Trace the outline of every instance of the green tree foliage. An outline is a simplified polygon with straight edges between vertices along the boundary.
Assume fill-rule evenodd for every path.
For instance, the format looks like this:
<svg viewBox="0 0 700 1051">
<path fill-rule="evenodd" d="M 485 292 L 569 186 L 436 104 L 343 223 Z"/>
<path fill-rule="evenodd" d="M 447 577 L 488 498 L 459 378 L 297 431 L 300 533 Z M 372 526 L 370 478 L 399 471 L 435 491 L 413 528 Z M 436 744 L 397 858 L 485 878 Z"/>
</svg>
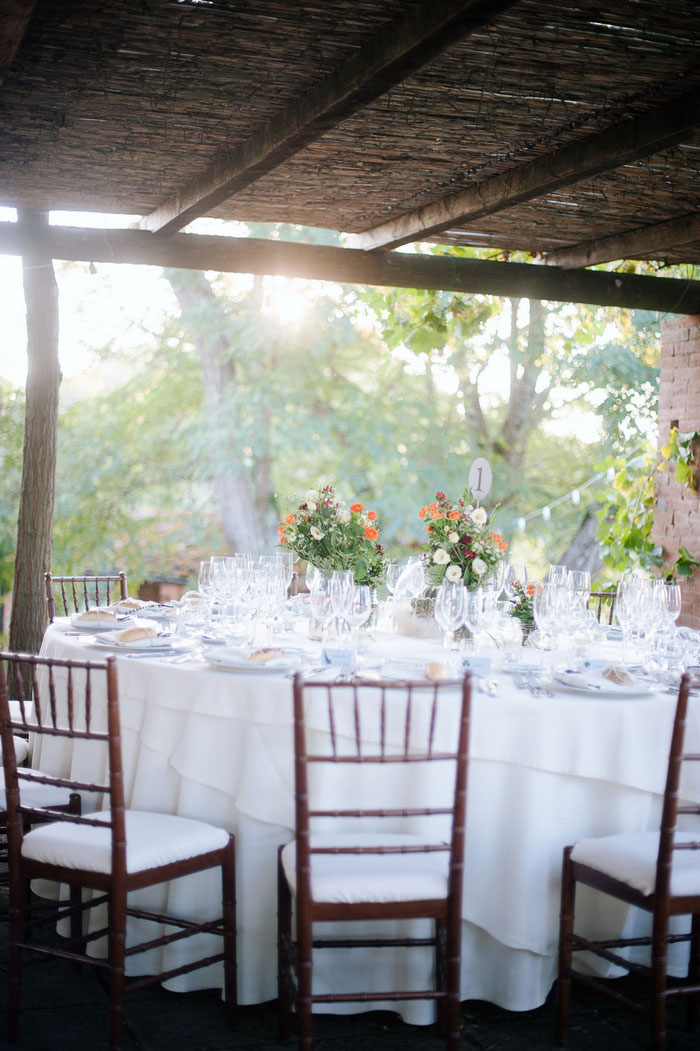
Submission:
<svg viewBox="0 0 700 1051">
<path fill-rule="evenodd" d="M 9 383 L 0 380 L 0 597 L 11 590 L 13 579 L 14 555 L 17 527 L 17 519 L 22 469 L 22 453 L 24 426 L 24 393 L 13 389 Z"/>
</svg>

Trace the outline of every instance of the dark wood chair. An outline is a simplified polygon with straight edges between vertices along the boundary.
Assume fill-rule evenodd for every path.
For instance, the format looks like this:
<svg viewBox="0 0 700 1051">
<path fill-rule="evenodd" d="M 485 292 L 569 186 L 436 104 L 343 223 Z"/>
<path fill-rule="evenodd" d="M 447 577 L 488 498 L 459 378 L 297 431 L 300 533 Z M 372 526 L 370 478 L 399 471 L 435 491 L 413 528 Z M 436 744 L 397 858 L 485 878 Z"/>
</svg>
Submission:
<svg viewBox="0 0 700 1051">
<path fill-rule="evenodd" d="M 585 840 L 565 848 L 563 860 L 556 1041 L 559 1046 L 568 1044 L 571 985 L 574 981 L 597 989 L 617 1002 L 650 1015 L 652 1048 L 657 1051 L 666 1049 L 666 998 L 681 994 L 688 995 L 689 1024 L 695 1023 L 700 997 L 700 828 L 697 819 L 681 831 L 677 828 L 679 815 L 700 816 L 700 806 L 679 805 L 679 790 L 683 763 L 700 762 L 700 754 L 684 752 L 684 740 L 688 702 L 692 694 L 694 706 L 700 704 L 700 691 L 687 674 L 681 679 L 673 729 L 660 831 L 636 832 Z M 574 931 L 576 885 L 584 884 L 652 914 L 652 932 L 648 937 L 611 939 L 594 941 Z M 647 975 L 650 993 L 646 1002 L 637 1002 L 616 991 L 609 982 L 573 970 L 572 954 L 580 951 L 591 952 L 631 973 Z M 687 980 L 667 985 L 667 956 L 669 943 L 689 941 L 690 956 Z M 651 964 L 647 968 L 623 958 L 618 950 L 639 945 L 651 946 Z M 692 915 L 689 932 L 669 934 L 670 917 Z"/>
<path fill-rule="evenodd" d="M 113 1051 L 121 1047 L 122 1005 L 125 992 L 223 961 L 227 1017 L 230 1023 L 236 1001 L 234 839 L 224 830 L 197 820 L 165 814 L 125 810 L 116 665 L 112 657 L 103 662 L 76 661 L 0 652 L 0 719 L 7 802 L 10 876 L 9 1035 L 12 1043 L 18 1038 L 22 964 L 36 961 L 36 956 L 55 957 L 100 968 L 107 972 L 109 993 L 109 1048 Z M 221 870 L 223 913 L 212 920 L 198 921 L 136 907 L 129 893 L 216 867 Z M 27 880 L 39 878 L 54 881 L 82 894 L 82 904 L 55 908 L 57 921 L 107 905 L 107 927 L 87 932 L 83 927 L 64 944 L 41 940 L 42 928 L 30 926 L 31 906 L 26 893 Z M 44 737 L 62 740 L 74 749 L 90 750 L 90 761 L 102 772 L 95 783 L 34 773 L 16 765 L 12 733 L 18 730 L 30 731 L 37 741 Z M 124 962 L 148 950 L 164 948 L 189 937 L 205 934 L 224 939 L 220 950 L 157 973 L 126 980 Z M 93 796 L 104 801 L 104 809 L 78 815 L 36 808 L 30 789 L 35 782 Z M 127 920 L 137 917 L 153 936 L 137 944 L 127 944 Z M 108 946 L 108 960 L 87 955 L 88 944 L 106 935 Z M 10 688 L 19 703 L 19 717 L 12 718 L 9 702 Z M 27 681 L 31 682 L 33 715 L 25 703 Z"/>
<path fill-rule="evenodd" d="M 461 920 L 470 703 L 470 680 L 441 684 L 369 682 L 335 684 L 304 682 L 298 674 L 293 681 L 294 709 L 296 840 L 280 849 L 278 863 L 279 1036 L 288 1035 L 292 1002 L 297 1007 L 300 1048 L 312 1047 L 312 1005 L 341 1001 L 436 1000 L 440 1029 L 450 1050 L 460 1043 L 460 1009 Z M 432 946 L 436 959 L 434 988 L 320 994 L 312 991 L 313 953 L 326 947 L 367 949 L 384 945 L 399 947 Z M 433 933 L 423 938 L 354 938 L 320 937 L 312 931 L 318 922 L 408 920 L 426 917 L 433 921 Z M 296 911 L 296 940 L 292 936 L 292 905 Z M 358 801 L 358 786 L 363 786 L 364 801 Z M 426 803 L 426 784 L 430 784 L 430 801 Z"/>
<path fill-rule="evenodd" d="M 616 598 L 616 592 L 614 591 L 595 592 L 591 592 L 588 602 L 588 608 L 594 610 L 599 623 L 603 624 L 612 625 L 613 622 Z"/>
<path fill-rule="evenodd" d="M 49 620 L 51 624 L 57 616 L 67 616 L 87 609 L 128 598 L 127 577 L 125 571 L 114 574 L 71 576 L 60 576 L 47 572 L 45 576 L 45 582 Z"/>
</svg>

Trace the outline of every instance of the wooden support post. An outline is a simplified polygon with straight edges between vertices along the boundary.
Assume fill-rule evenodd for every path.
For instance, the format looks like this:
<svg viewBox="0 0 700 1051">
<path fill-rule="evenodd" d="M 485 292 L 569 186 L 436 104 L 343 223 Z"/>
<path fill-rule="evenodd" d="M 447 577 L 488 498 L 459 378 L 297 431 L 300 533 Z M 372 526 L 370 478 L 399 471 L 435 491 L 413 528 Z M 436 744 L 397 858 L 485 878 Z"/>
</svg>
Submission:
<svg viewBox="0 0 700 1051">
<path fill-rule="evenodd" d="M 61 378 L 58 357 L 58 291 L 51 255 L 35 246 L 23 253 L 23 279 L 27 312 L 28 360 L 22 482 L 21 487 L 10 638 L 10 649 L 28 652 L 38 652 L 47 621 L 43 573 L 50 568 L 54 498 L 59 384 Z M 48 216 L 44 213 L 20 211 L 19 218 L 38 227 L 48 227 Z"/>
</svg>

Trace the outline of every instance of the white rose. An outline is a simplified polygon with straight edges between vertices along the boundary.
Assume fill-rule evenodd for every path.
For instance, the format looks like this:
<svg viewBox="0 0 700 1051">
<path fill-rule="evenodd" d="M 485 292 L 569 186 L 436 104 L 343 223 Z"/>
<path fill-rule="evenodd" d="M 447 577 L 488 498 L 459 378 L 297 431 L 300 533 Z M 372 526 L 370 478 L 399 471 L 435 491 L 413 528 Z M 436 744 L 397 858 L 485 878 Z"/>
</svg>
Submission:
<svg viewBox="0 0 700 1051">
<path fill-rule="evenodd" d="M 475 524 L 482 526 L 486 524 L 488 520 L 487 512 L 482 507 L 476 507 L 471 513 L 470 517 Z"/>
<path fill-rule="evenodd" d="M 442 548 L 438 548 L 433 555 L 433 560 L 435 564 L 440 565 L 447 565 L 450 561 L 450 557 L 446 551 Z"/>
<path fill-rule="evenodd" d="M 305 493 L 304 498 L 304 502 L 308 504 L 317 502 L 319 498 L 319 493 L 314 489 L 310 489 Z"/>
<path fill-rule="evenodd" d="M 340 509 L 337 514 L 337 518 L 340 524 L 346 524 L 350 521 L 352 516 L 350 511 L 346 509 Z"/>
<path fill-rule="evenodd" d="M 479 558 L 475 558 L 472 562 L 472 569 L 475 575 L 482 576 L 487 569 L 487 564 L 483 560 Z"/>
<path fill-rule="evenodd" d="M 317 506 L 315 502 L 311 501 L 312 502 L 307 502 L 307 507 L 306 509 L 311 512 L 314 512 L 317 508 Z"/>
<path fill-rule="evenodd" d="M 450 564 L 445 571 L 445 579 L 453 583 L 459 583 L 462 579 L 462 570 L 457 564 Z"/>
<path fill-rule="evenodd" d="M 457 543 L 459 539 L 459 534 L 453 531 L 448 534 L 448 540 L 452 543 Z"/>
<path fill-rule="evenodd" d="M 324 537 L 324 533 L 316 526 L 310 526 L 310 532 L 311 536 L 316 540 L 320 540 Z"/>
</svg>

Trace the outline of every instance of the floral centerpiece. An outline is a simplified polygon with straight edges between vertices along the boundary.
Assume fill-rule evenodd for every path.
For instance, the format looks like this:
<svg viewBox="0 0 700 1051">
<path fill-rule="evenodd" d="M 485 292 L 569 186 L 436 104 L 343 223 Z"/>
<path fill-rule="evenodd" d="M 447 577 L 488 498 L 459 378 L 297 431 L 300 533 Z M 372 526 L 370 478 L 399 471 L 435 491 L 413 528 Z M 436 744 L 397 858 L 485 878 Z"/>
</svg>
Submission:
<svg viewBox="0 0 700 1051">
<path fill-rule="evenodd" d="M 296 509 L 288 514 L 279 526 L 280 542 L 286 549 L 293 551 L 304 561 L 326 573 L 336 570 L 353 569 L 355 583 L 375 586 L 381 581 L 384 569 L 384 554 L 380 543 L 376 511 L 366 509 L 360 502 L 354 502 L 348 507 L 336 499 L 333 486 L 328 485 L 318 490 L 308 490 Z"/>
<path fill-rule="evenodd" d="M 418 513 L 420 518 L 427 521 L 426 528 L 429 538 L 426 547 L 429 557 L 428 574 L 433 584 L 440 584 L 443 579 L 454 582 L 462 581 L 469 590 L 484 586 L 492 578 L 502 562 L 508 545 L 501 536 L 489 529 L 488 515 L 484 508 L 467 503 L 466 494 L 455 503 L 450 502 L 443 492 L 437 491 L 434 502 L 421 508 Z"/>
</svg>

